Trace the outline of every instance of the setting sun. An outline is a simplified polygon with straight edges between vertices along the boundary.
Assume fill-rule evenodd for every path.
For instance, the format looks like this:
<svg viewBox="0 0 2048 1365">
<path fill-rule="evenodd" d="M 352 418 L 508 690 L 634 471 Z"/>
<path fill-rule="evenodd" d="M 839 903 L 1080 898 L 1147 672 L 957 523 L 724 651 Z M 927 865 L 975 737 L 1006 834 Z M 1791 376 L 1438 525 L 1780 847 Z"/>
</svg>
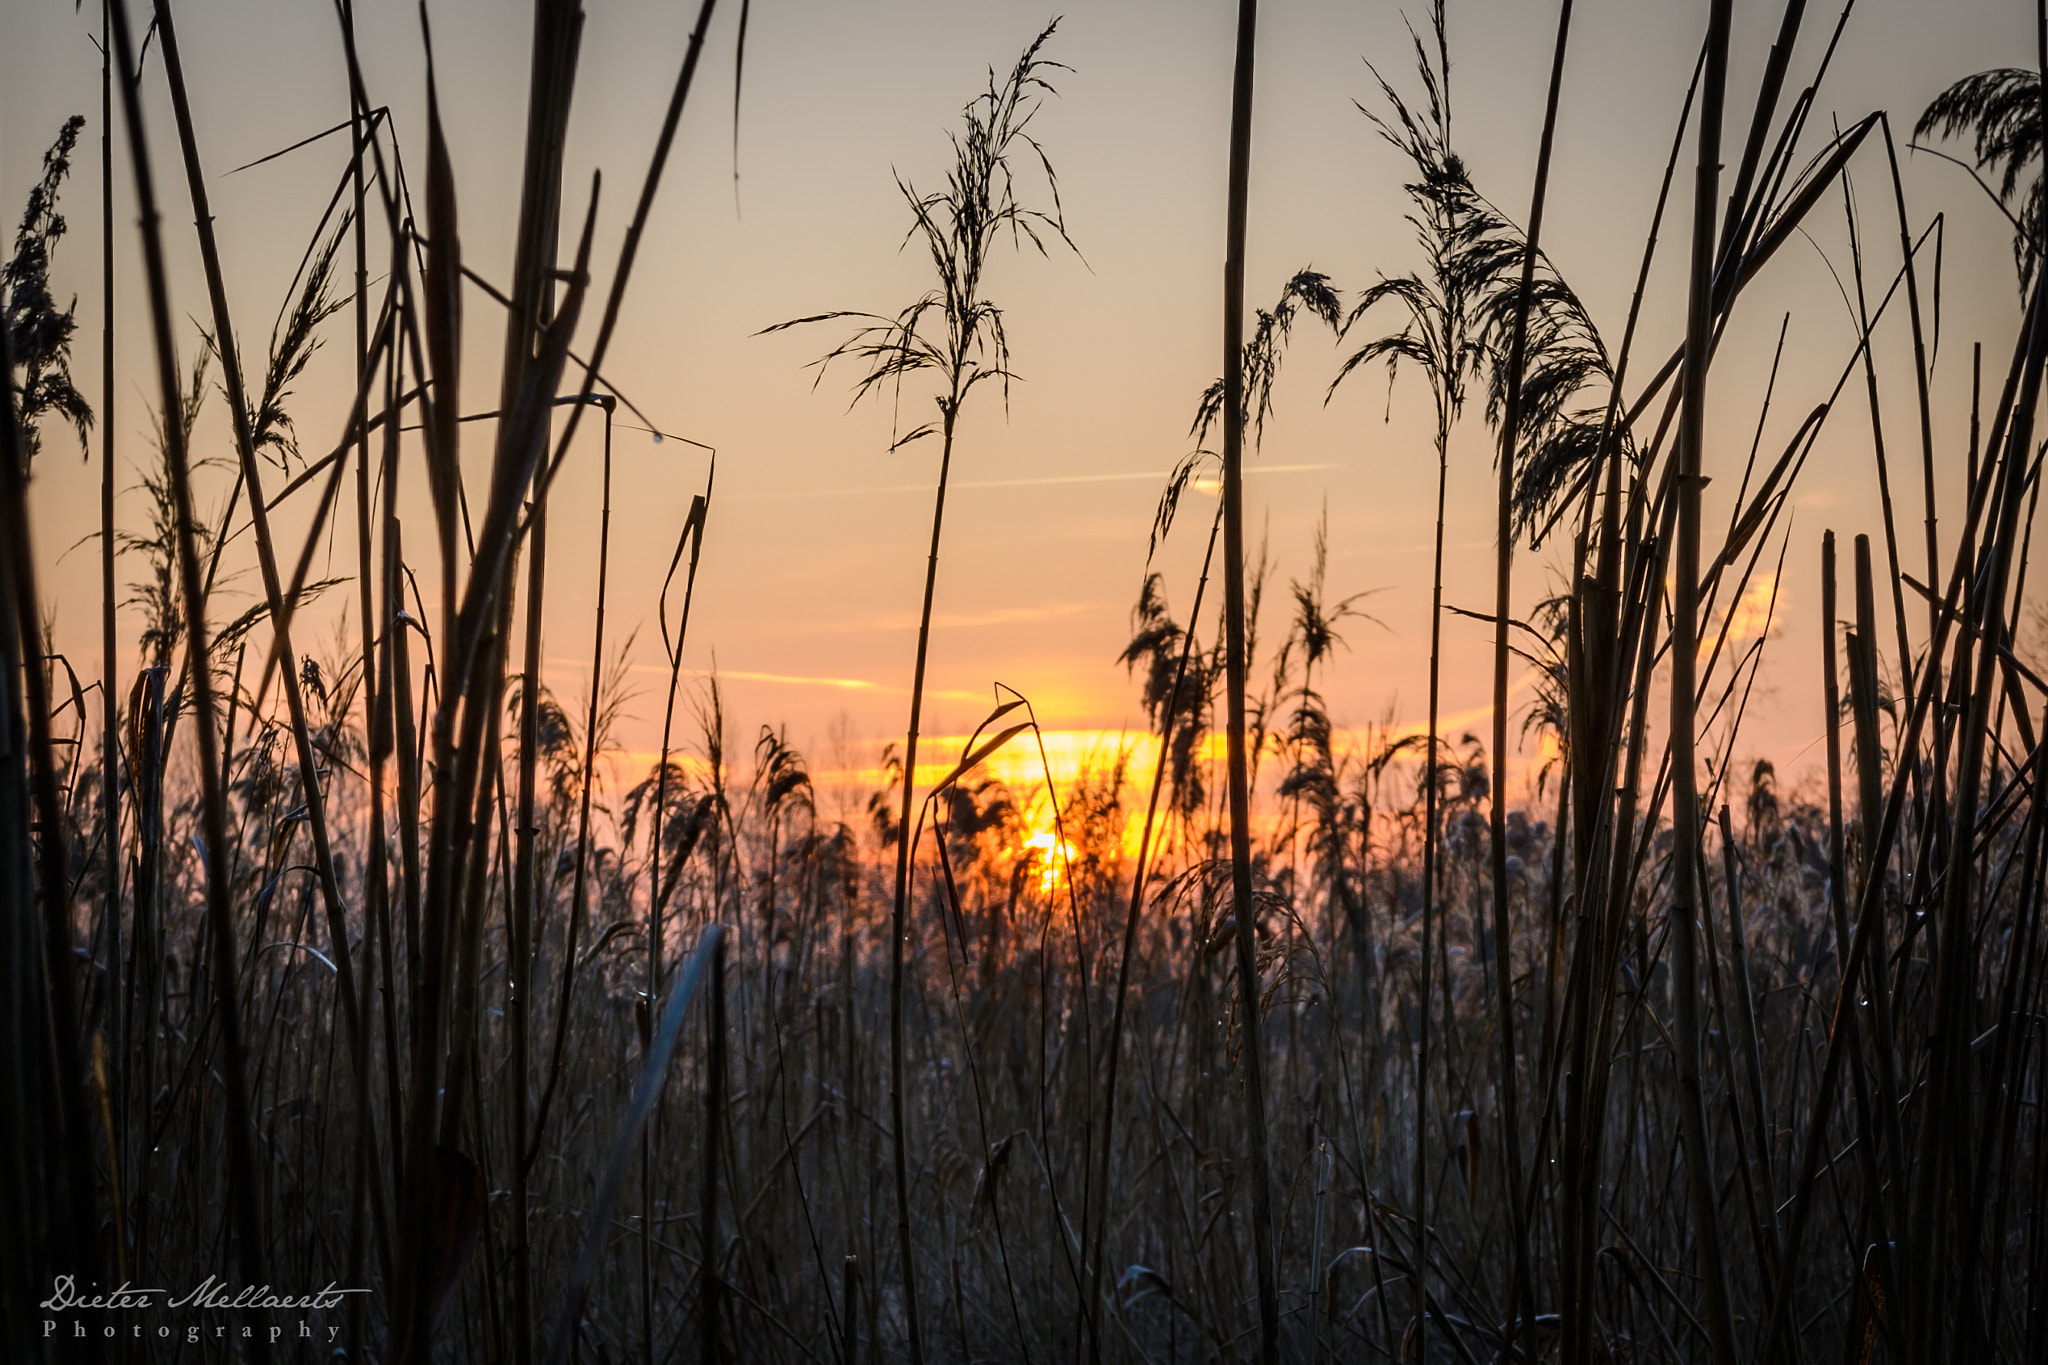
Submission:
<svg viewBox="0 0 2048 1365">
<path fill-rule="evenodd" d="M 1041 894 L 1050 895 L 1064 883 L 1072 853 L 1071 847 L 1063 840 L 1059 840 L 1053 828 L 1047 828 L 1032 834 L 1024 840 L 1023 847 L 1028 850 L 1037 873 L 1037 886 Z"/>
</svg>

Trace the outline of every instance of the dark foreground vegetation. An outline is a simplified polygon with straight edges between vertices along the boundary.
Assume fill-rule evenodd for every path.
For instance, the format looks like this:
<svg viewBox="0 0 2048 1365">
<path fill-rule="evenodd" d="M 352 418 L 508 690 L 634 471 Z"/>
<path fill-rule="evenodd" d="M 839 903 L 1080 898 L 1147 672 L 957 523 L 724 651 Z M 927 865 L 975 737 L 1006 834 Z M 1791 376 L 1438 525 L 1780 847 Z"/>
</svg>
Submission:
<svg viewBox="0 0 2048 1365">
<path fill-rule="evenodd" d="M 620 705 L 599 607 L 587 705 L 559 702 L 539 666 L 551 484 L 578 432 L 641 418 L 600 376 L 714 7 L 702 0 L 645 177 L 602 295 L 590 284 L 598 185 L 563 184 L 580 12 L 573 0 L 537 0 L 521 216 L 510 262 L 464 260 L 457 179 L 435 117 L 406 156 L 357 63 L 347 0 L 335 36 L 354 111 L 326 142 L 337 190 L 264 356 L 242 351 L 210 224 L 171 0 L 155 0 L 144 81 L 169 84 L 173 126 L 145 126 L 141 13 L 106 9 L 100 191 L 133 176 L 155 360 L 146 524 L 113 524 L 112 370 L 96 406 L 69 382 L 77 322 L 50 286 L 81 123 L 54 145 L 7 266 L 0 463 L 0 1083 L 0 1354 L 10 1360 L 299 1358 L 532 1361 L 2022 1361 L 2048 1356 L 2048 1107 L 2041 1103 L 2048 689 L 2023 650 L 2048 320 L 2040 162 L 2048 100 L 2035 70 L 1990 71 L 1953 86 L 1913 130 L 1974 164 L 2013 220 L 2021 325 L 1969 347 L 1976 396 L 1966 425 L 1934 419 L 1934 221 L 1905 201 L 1891 120 L 1809 126 L 1838 32 L 1787 0 L 1758 90 L 1730 92 L 1731 5 L 1709 0 L 1692 88 L 1671 95 L 1674 143 L 1644 247 L 1689 253 L 1685 335 L 1595 321 L 1540 249 L 1552 130 L 1573 34 L 1562 5 L 1532 202 L 1519 218 L 1474 187 L 1454 146 L 1443 9 L 1361 107 L 1407 160 L 1419 265 L 1351 296 L 1307 270 L 1247 317 L 1243 264 L 1256 13 L 1241 0 L 1219 378 L 1201 400 L 1192 455 L 1161 499 L 1155 546 L 1195 474 L 1221 467 L 1199 582 L 1145 581 L 1129 650 L 1160 755 L 1036 790 L 1005 788 L 981 760 L 1036 744 L 1040 716 L 1007 693 L 962 754 L 920 752 L 916 703 L 880 790 L 835 806 L 779 731 L 732 752 L 716 689 L 684 684 L 699 549 L 718 521 L 709 478 L 677 533 L 662 605 L 664 759 L 617 792 L 592 780 Z M 1322 543 L 1282 589 L 1244 542 L 1240 468 L 1266 424 L 1289 337 L 1331 328 L 1358 383 L 1383 361 L 1434 399 L 1439 470 L 1461 423 L 1483 423 L 1500 455 L 1492 733 L 1438 735 L 1435 666 L 1424 733 L 1342 730 L 1322 699 L 1356 604 L 1325 592 Z M 1033 132 L 1059 41 L 1050 27 L 966 106 L 940 188 L 903 188 L 932 287 L 900 312 L 798 319 L 853 331 L 825 360 L 940 454 L 923 619 L 928 627 L 959 414 L 1008 383 L 1010 353 L 989 270 L 1057 268 L 1069 245 L 1049 151 Z M 1844 212 L 1855 251 L 1843 283 L 1862 325 L 1911 337 L 1906 373 L 1847 346 L 1834 390 L 1727 414 L 1709 382 L 1718 339 L 1791 240 Z M 1796 556 L 1822 564 L 1824 779 L 1805 791 L 1731 758 L 1766 639 L 1733 609 Z M 101 672 L 50 654 L 25 489 L 66 421 L 104 462 Z M 194 1287 L 207 1275 L 296 1296 L 329 1284 L 370 1289 L 317 1316 L 333 1341 L 267 1340 L 272 1313 L 72 1311 L 46 1336 L 52 1284 Z M 1845 422 L 1867 431 L 1885 516 L 1868 535 L 1790 533 L 1784 509 L 1817 438 Z M 358 398 L 331 451 L 293 428 L 289 393 L 318 338 L 353 347 Z M 1569 545 L 1567 588 L 1526 622 L 1508 618 L 1516 540 Z M 196 339 L 167 295 L 165 254 L 197 250 L 208 287 Z M 290 628 L 297 607 L 348 600 L 355 637 L 323 654 Z M 262 600 L 238 618 L 207 610 L 224 562 L 253 551 Z M 498 391 L 459 398 L 458 370 L 504 319 Z M 1521 807 L 1509 802 L 1506 756 L 1522 740 L 1555 755 Z M 319 505 L 305 545 L 275 543 L 267 513 L 289 498 Z M 146 621 L 140 672 L 117 675 L 116 606 Z M 228 404 L 232 449 L 192 447 L 202 402 Z M 1745 463 L 1704 451 L 1708 423 L 1756 431 Z M 1539 668 L 1536 706 L 1510 716 L 1509 655 Z M 399 484 L 426 488 L 434 519 L 400 530 Z M 1706 478 L 1737 489 L 1725 527 L 1702 522 Z M 462 486 L 462 444 L 486 442 L 489 478 Z"/>
</svg>

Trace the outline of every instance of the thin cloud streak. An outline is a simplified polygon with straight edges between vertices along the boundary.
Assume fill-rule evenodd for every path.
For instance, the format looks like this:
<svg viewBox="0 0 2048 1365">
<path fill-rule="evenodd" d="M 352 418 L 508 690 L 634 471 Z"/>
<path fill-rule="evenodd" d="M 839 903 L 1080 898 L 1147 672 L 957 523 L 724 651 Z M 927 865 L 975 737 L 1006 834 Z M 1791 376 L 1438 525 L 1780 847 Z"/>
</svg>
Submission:
<svg viewBox="0 0 2048 1365">
<path fill-rule="evenodd" d="M 954 489 L 990 489 L 1165 480 L 1172 471 L 1158 470 L 1118 473 L 1061 475 L 1027 478 L 951 482 Z M 872 494 L 927 493 L 931 491 L 931 483 L 819 489 L 731 495 L 730 500 L 736 502 L 765 502 Z M 1246 475 L 1323 471 L 1341 468 L 1340 463 L 1325 463 L 1261 466 L 1245 469 Z"/>
<path fill-rule="evenodd" d="M 715 677 L 722 681 L 744 681 L 793 686 L 830 688 L 838 690 L 907 695 L 910 689 L 865 679 L 779 674 L 770 672 L 687 668 L 682 670 L 683 676 L 695 679 Z M 954 700 L 980 701 L 985 699 L 984 693 L 926 688 L 926 697 Z M 543 661 L 548 667 L 589 673 L 588 661 L 566 658 L 548 658 Z M 625 672 L 666 677 L 669 670 L 664 666 L 647 663 L 628 663 Z"/>
<path fill-rule="evenodd" d="M 1008 608 L 976 613 L 935 613 L 932 623 L 935 629 L 957 629 L 1020 624 L 1070 617 L 1105 610 L 1109 604 L 1099 602 L 1063 602 L 1041 606 Z M 800 623 L 762 633 L 800 633 L 805 634 L 915 630 L 917 623 L 916 615 L 904 613 L 890 616 L 876 616 L 844 621 Z"/>
</svg>

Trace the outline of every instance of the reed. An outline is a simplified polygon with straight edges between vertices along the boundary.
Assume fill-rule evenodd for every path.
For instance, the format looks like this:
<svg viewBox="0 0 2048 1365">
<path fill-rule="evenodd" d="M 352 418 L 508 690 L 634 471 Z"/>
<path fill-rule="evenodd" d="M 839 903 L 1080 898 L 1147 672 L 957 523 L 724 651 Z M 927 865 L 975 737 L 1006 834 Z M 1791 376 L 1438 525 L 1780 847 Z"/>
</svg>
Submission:
<svg viewBox="0 0 2048 1365">
<path fill-rule="evenodd" d="M 932 612 L 949 479 L 959 418 L 972 389 L 992 380 L 1006 391 L 1013 373 L 1002 310 L 983 296 L 985 273 L 1004 234 L 1046 253 L 1046 235 L 1070 247 L 1051 164 L 1026 131 L 1058 65 L 1038 55 L 1057 27 L 1056 19 L 1033 40 L 999 86 L 991 69 L 987 90 L 966 106 L 963 132 L 952 136 L 956 160 L 944 190 L 920 193 L 899 177 L 898 186 L 915 220 L 909 237 L 927 248 L 935 286 L 893 317 L 840 310 L 775 324 L 768 332 L 824 321 L 858 320 L 861 328 L 818 362 L 819 379 L 834 360 L 847 359 L 865 368 L 855 386 L 855 399 L 887 390 L 899 395 L 904 378 L 928 373 L 935 382 L 938 418 L 892 435 L 891 451 L 936 434 L 941 448 L 904 747 L 900 829 L 909 829 L 915 807 L 916 764 Z M 919 1310 L 909 1205 L 904 1081 L 905 1061 L 903 943 L 908 930 L 909 840 L 897 840 L 891 959 L 890 1129 L 896 1193 L 896 1228 L 911 1361 L 923 1365 L 925 1345 Z M 1022 145 L 1038 152 L 1052 208 L 1042 209 L 1019 197 L 1010 159 Z"/>
<path fill-rule="evenodd" d="M 1367 112 L 1384 138 L 1407 156 L 1420 178 L 1406 187 L 1417 211 L 1409 216 L 1428 261 L 1427 272 L 1380 280 L 1364 292 L 1345 321 L 1346 334 L 1383 301 L 1399 303 L 1409 315 L 1401 330 L 1370 340 L 1344 360 L 1331 391 L 1363 363 L 1385 360 L 1390 382 L 1403 359 L 1419 368 L 1430 386 L 1434 411 L 1434 448 L 1438 474 L 1433 537 L 1422 844 L 1414 1086 L 1414 1155 L 1410 1203 L 1417 1231 L 1414 1311 L 1417 1322 L 1426 1322 L 1429 1264 L 1430 993 L 1436 948 L 1441 782 L 1437 759 L 1441 694 L 1444 534 L 1451 434 L 1462 413 L 1467 382 L 1482 362 L 1476 315 L 1485 280 L 1466 269 L 1468 224 L 1480 209 L 1462 161 L 1451 148 L 1452 106 L 1446 6 L 1436 2 L 1431 11 L 1435 56 L 1419 36 L 1414 41 L 1417 69 L 1425 97 L 1423 117 L 1418 117 L 1386 81 L 1374 73 L 1395 117 L 1393 123 Z"/>
<path fill-rule="evenodd" d="M 1265 1365 L 1278 1361 L 1279 1316 L 1271 1205 L 1272 1172 L 1268 1144 L 1264 1040 L 1260 1024 L 1260 982 L 1256 959 L 1257 912 L 1254 905 L 1250 834 L 1249 756 L 1246 741 L 1247 616 L 1243 519 L 1243 439 L 1246 413 L 1243 369 L 1244 268 L 1258 0 L 1239 0 L 1230 126 L 1223 302 L 1223 499 L 1227 724 L 1227 770 L 1232 898 L 1243 1080 L 1241 1093 L 1251 1178 L 1253 1258 L 1258 1310 L 1258 1359 Z"/>
<path fill-rule="evenodd" d="M 174 511 L 179 581 L 183 606 L 201 790 L 201 828 L 208 854 L 203 858 L 208 936 L 227 1115 L 225 1153 L 234 1216 L 237 1265 L 246 1282 L 261 1282 L 266 1258 L 257 1202 L 254 1135 L 244 1067 L 239 986 L 227 864 L 227 817 L 206 615 L 195 534 L 185 427 L 177 416 L 181 409 L 168 289 L 153 172 L 136 82 L 123 78 L 122 87 L 124 118 L 139 210 L 160 399 L 163 403 L 165 464 Z M 126 4 L 115 3 L 112 15 L 115 54 L 124 73 L 138 69 Z M 251 1354 L 260 1362 L 269 1360 L 268 1343 L 258 1343 Z"/>
</svg>

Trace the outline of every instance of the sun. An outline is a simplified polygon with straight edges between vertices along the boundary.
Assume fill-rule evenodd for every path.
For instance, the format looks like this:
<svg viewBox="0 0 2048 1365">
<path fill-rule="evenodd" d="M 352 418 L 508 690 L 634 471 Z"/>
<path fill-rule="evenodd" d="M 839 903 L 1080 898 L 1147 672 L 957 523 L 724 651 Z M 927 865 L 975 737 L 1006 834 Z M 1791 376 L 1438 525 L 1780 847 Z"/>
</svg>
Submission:
<svg viewBox="0 0 2048 1365">
<path fill-rule="evenodd" d="M 1051 895 L 1066 881 L 1067 869 L 1074 855 L 1070 842 L 1060 838 L 1048 814 L 1044 826 L 1036 828 L 1023 845 L 1026 855 L 1036 869 L 1040 894 Z"/>
</svg>

